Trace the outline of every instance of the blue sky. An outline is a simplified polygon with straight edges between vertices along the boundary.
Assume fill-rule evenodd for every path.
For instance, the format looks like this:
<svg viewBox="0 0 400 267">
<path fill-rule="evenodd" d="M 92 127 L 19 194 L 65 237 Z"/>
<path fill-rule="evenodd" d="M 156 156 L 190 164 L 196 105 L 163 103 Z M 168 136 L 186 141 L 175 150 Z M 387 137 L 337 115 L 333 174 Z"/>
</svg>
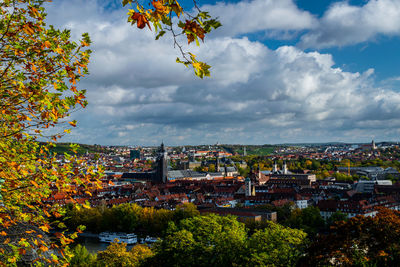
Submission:
<svg viewBox="0 0 400 267">
<path fill-rule="evenodd" d="M 206 1 L 198 1 L 202 9 L 219 18 L 223 26 L 208 36 L 200 47 L 190 46 L 190 50 L 212 66 L 212 77 L 201 80 L 195 77 L 189 69 L 174 62 L 179 53 L 173 47 L 171 38 L 167 36 L 159 41 L 154 41 L 154 32 L 133 27 L 126 23 L 126 9 L 119 6 L 119 1 L 93 0 L 59 0 L 47 5 L 48 23 L 70 29 L 75 40 L 84 32 L 90 32 L 93 53 L 89 67 L 91 74 L 80 83 L 81 88 L 87 89 L 88 107 L 71 115 L 78 120 L 78 127 L 64 140 L 93 144 L 155 145 L 163 141 L 169 145 L 227 143 L 259 144 L 342 141 L 347 142 L 362 142 L 392 140 L 398 141 L 400 132 L 400 75 L 399 70 L 400 54 L 398 50 L 400 39 L 400 0 L 357 0 L 352 1 L 298 0 Z M 190 8 L 192 1 L 184 1 L 182 5 Z"/>
</svg>

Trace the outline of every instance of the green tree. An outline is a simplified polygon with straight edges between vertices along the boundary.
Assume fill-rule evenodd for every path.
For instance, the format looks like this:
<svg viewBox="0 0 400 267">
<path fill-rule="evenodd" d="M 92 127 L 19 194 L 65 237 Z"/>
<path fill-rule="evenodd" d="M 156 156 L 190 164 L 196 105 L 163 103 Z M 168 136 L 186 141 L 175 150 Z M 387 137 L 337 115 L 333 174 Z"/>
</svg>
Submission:
<svg viewBox="0 0 400 267">
<path fill-rule="evenodd" d="M 231 266 L 235 264 L 239 264 L 242 258 L 242 252 L 247 240 L 247 235 L 245 227 L 243 223 L 238 222 L 236 218 L 229 216 L 223 217 L 212 214 L 204 216 L 197 216 L 182 220 L 177 226 L 173 223 L 170 223 L 167 236 L 160 242 L 155 245 L 155 250 L 156 254 L 155 258 L 156 262 L 165 266 Z"/>
<path fill-rule="evenodd" d="M 179 205 L 177 206 L 174 212 L 174 220 L 175 222 L 179 222 L 180 220 L 197 216 L 200 214 L 198 210 L 197 211 L 197 206 L 192 203 L 185 203 L 181 205 Z"/>
<path fill-rule="evenodd" d="M 154 253 L 147 245 L 143 245 L 139 244 L 134 246 L 130 251 L 127 251 L 125 243 L 111 243 L 105 251 L 100 251 L 97 256 L 97 260 L 91 265 L 94 266 L 119 267 L 131 267 L 148 266 L 147 261 L 153 257 Z"/>
<path fill-rule="evenodd" d="M 306 235 L 302 230 L 291 229 L 272 222 L 268 222 L 268 227 L 263 230 L 256 231 L 251 237 L 248 242 L 247 250 L 247 255 L 245 258 L 245 266 L 295 266 L 298 260 L 303 253 L 305 248 Z"/>
<path fill-rule="evenodd" d="M 126 267 L 135 266 L 136 261 L 135 260 L 132 256 L 126 249 L 126 243 L 119 243 L 113 242 L 108 246 L 106 250 L 98 252 L 97 257 L 97 265 L 111 267 Z"/>
<path fill-rule="evenodd" d="M 292 213 L 290 217 L 285 223 L 288 226 L 292 228 L 303 229 L 308 235 L 314 236 L 319 230 L 323 229 L 325 224 L 324 220 L 320 214 L 320 210 L 316 207 L 310 206 L 301 210 L 296 208 Z"/>
<path fill-rule="evenodd" d="M 93 265 L 96 261 L 96 255 L 88 252 L 85 246 L 78 244 L 77 246 L 72 249 L 73 256 L 70 261 L 70 266 L 75 267 L 88 267 Z"/>
<path fill-rule="evenodd" d="M 215 172 L 216 171 L 216 167 L 215 164 L 209 164 L 208 169 L 209 172 Z"/>
<path fill-rule="evenodd" d="M 119 205 L 113 207 L 112 210 L 113 220 L 114 220 L 117 231 L 126 232 L 130 233 L 135 231 L 136 228 L 139 222 L 139 216 L 140 216 L 139 212 L 141 209 L 136 204 L 132 204 L 127 203 Z"/>
<path fill-rule="evenodd" d="M 346 214 L 345 214 L 340 211 L 336 211 L 328 218 L 326 222 L 328 226 L 334 225 L 336 222 L 345 221 L 348 219 Z"/>
</svg>

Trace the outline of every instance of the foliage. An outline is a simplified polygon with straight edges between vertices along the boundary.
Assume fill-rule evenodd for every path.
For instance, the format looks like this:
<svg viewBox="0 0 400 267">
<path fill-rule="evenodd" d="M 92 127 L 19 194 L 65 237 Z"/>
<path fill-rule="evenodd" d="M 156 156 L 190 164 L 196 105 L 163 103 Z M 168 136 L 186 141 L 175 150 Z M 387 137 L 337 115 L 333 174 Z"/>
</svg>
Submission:
<svg viewBox="0 0 400 267">
<path fill-rule="evenodd" d="M 221 217 L 221 216 L 211 214 L 204 216 L 197 216 L 183 220 L 177 225 L 171 222 L 168 231 L 168 235 L 161 241 L 155 244 L 154 249 L 156 254 L 152 260 L 152 265 L 175 266 L 290 266 L 294 265 L 302 253 L 305 242 L 306 234 L 300 230 L 290 229 L 274 223 L 270 222 L 264 230 L 257 231 L 249 237 L 244 224 L 237 221 L 236 217 L 230 216 Z"/>
<path fill-rule="evenodd" d="M 330 232 L 325 235 L 321 235 L 310 245 L 308 256 L 305 260 L 304 266 L 312 266 L 332 264 L 336 266 L 340 265 L 343 266 L 371 266 L 375 265 L 380 266 L 396 266 L 400 260 L 400 212 L 391 210 L 384 208 L 380 208 L 379 213 L 374 217 L 355 216 L 347 221 L 341 221 L 332 226 Z"/>
<path fill-rule="evenodd" d="M 201 11 L 194 0 L 194 9 L 191 13 L 184 10 L 177 0 L 156 0 L 143 2 L 136 0 L 122 0 L 124 6 L 130 4 L 130 8 L 128 14 L 128 22 L 135 25 L 140 29 L 147 27 L 152 30 L 151 25 L 153 26 L 156 34 L 156 40 L 163 36 L 166 32 L 170 32 L 174 40 L 174 46 L 180 50 L 182 58 L 177 58 L 176 62 L 181 63 L 188 67 L 191 66 L 198 77 L 210 76 L 209 65 L 196 59 L 196 55 L 184 51 L 182 46 L 178 41 L 178 37 L 182 35 L 186 37 L 188 44 L 194 42 L 199 46 L 199 39 L 204 41 L 205 35 L 211 32 L 211 30 L 220 27 L 221 23 L 217 20 L 211 17 L 207 12 Z M 151 3 L 152 8 L 148 9 L 144 6 Z"/>
<path fill-rule="evenodd" d="M 118 267 L 123 267 L 125 266 L 130 267 L 141 266 L 146 259 L 153 256 L 153 253 L 149 247 L 145 245 L 137 245 L 133 247 L 131 251 L 126 251 L 126 243 L 120 243 L 114 242 L 109 245 L 105 251 L 100 251 L 97 255 L 97 259 L 96 264 L 97 266 Z"/>
<path fill-rule="evenodd" d="M 83 155 L 87 153 L 93 154 L 96 153 L 107 153 L 108 151 L 104 148 L 100 146 L 83 144 L 72 144 L 73 145 L 78 145 L 77 149 L 76 150 L 76 154 Z M 61 143 L 57 142 L 54 146 L 50 148 L 50 153 L 64 154 L 65 153 L 73 154 L 74 152 L 71 150 L 71 143 Z"/>
<path fill-rule="evenodd" d="M 77 82 L 87 73 L 90 51 L 86 49 L 90 43 L 89 35 L 84 34 L 79 44 L 70 41 L 70 32 L 66 30 L 59 30 L 45 24 L 44 20 L 46 16 L 41 0 L 5 0 L 0 2 L 0 107 L 0 175 L 3 179 L 1 194 L 3 201 L 0 207 L 0 228 L 7 228 L 20 222 L 36 225 L 47 233 L 51 227 L 48 223 L 49 216 L 59 218 L 63 213 L 62 208 L 42 201 L 50 195 L 52 188 L 69 195 L 73 193 L 77 185 L 98 187 L 97 179 L 98 175 L 76 158 L 67 156 L 70 163 L 61 165 L 56 160 L 55 155 L 50 156 L 49 149 L 51 144 L 42 146 L 35 140 L 39 137 L 56 140 L 71 130 L 66 128 L 62 134 L 50 134 L 44 131 L 61 123 L 77 105 L 86 107 L 85 90 L 77 90 Z M 61 232 L 56 234 L 59 243 L 46 244 L 39 236 L 34 248 L 43 251 L 60 249 L 61 256 L 63 247 L 72 241 Z M 20 254 L 25 254 L 25 249 L 18 250 L 7 259 L 8 264 L 15 264 Z M 19 247 L 27 245 L 21 236 L 21 241 L 7 245 Z M 59 256 L 53 255 L 51 260 L 55 263 L 59 263 Z M 70 121 L 69 126 L 76 126 L 76 121 Z"/>
<path fill-rule="evenodd" d="M 268 227 L 263 230 L 256 231 L 251 237 L 248 242 L 247 254 L 249 255 L 246 259 L 246 266 L 294 266 L 304 250 L 306 234 L 302 231 L 288 228 L 272 222 L 268 222 Z"/>
<path fill-rule="evenodd" d="M 93 265 L 96 261 L 96 255 L 94 254 L 89 253 L 85 247 L 79 244 L 71 250 L 73 255 L 69 263 L 71 267 L 88 267 Z"/>
<path fill-rule="evenodd" d="M 328 218 L 326 222 L 328 226 L 331 226 L 338 222 L 342 221 L 346 221 L 348 219 L 346 214 L 341 212 L 342 211 L 336 211 Z"/>
<path fill-rule="evenodd" d="M 295 209 L 288 220 L 283 223 L 292 228 L 302 229 L 309 235 L 313 236 L 325 227 L 325 222 L 321 215 L 319 209 L 316 207 L 310 206 L 304 209 Z"/>
<path fill-rule="evenodd" d="M 183 220 L 177 225 L 171 222 L 168 230 L 168 234 L 163 241 L 155 245 L 156 257 L 155 261 L 166 266 L 232 266 L 232 264 L 240 262 L 241 250 L 244 248 L 247 236 L 244 224 L 237 221 L 235 217 L 223 217 L 212 214 L 205 216 L 198 216 Z"/>
<path fill-rule="evenodd" d="M 143 236 L 149 235 L 154 236 L 162 236 L 167 228 L 170 221 L 177 222 L 183 219 L 192 217 L 198 215 L 199 213 L 195 205 L 191 203 L 186 203 L 176 207 L 176 211 L 172 211 L 164 209 L 157 209 L 145 207 L 144 208 L 136 204 L 125 203 L 108 208 L 103 206 L 92 208 L 77 209 L 76 207 L 69 210 L 66 216 L 68 218 L 67 225 L 71 228 L 75 228 L 81 225 L 85 225 L 89 231 L 98 233 L 103 231 L 134 232 Z"/>
</svg>

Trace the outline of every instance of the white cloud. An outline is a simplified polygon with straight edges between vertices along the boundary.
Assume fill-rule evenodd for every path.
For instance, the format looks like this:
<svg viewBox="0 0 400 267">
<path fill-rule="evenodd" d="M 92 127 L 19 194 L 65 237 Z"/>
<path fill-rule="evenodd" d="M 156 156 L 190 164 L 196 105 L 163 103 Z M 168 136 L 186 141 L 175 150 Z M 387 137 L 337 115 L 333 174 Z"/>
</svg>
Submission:
<svg viewBox="0 0 400 267">
<path fill-rule="evenodd" d="M 262 43 L 251 41 L 247 37 L 237 38 L 228 36 L 211 38 L 193 52 L 212 66 L 212 77 L 201 80 L 195 77 L 190 69 L 175 63 L 176 52 L 169 39 L 155 41 L 152 33 L 132 27 L 125 22 L 124 11 L 108 11 L 97 6 L 94 0 L 83 3 L 77 7 L 78 0 L 68 1 L 68 10 L 60 13 L 60 6 L 67 2 L 58 3 L 48 11 L 53 14 L 50 19 L 60 25 L 70 25 L 74 33 L 88 31 L 94 40 L 92 61 L 90 68 L 91 74 L 80 85 L 88 90 L 89 108 L 74 115 L 79 121 L 73 140 L 87 143 L 120 144 L 156 144 L 162 140 L 170 144 L 197 143 L 268 143 L 281 142 L 332 141 L 359 137 L 348 133 L 357 133 L 360 138 L 374 134 L 383 138 L 395 136 L 399 128 L 398 124 L 390 124 L 400 116 L 400 94 L 387 88 L 376 88 L 373 69 L 360 73 L 347 72 L 335 66 L 333 55 L 316 52 L 307 53 L 292 46 L 283 46 L 275 50 L 270 49 Z M 262 1 L 269 5 L 288 5 L 290 10 L 291 1 Z M 387 122 L 386 128 L 372 127 L 374 121 Z M 85 18 L 74 15 L 75 9 L 82 9 L 87 14 Z M 236 5 L 262 5 L 261 1 L 242 2 Z"/>
<path fill-rule="evenodd" d="M 218 30 L 218 35 L 233 36 L 260 31 L 273 30 L 275 35 L 287 36 L 287 31 L 297 31 L 311 28 L 315 25 L 316 20 L 309 12 L 301 10 L 294 4 L 292 0 L 255 0 L 251 1 L 241 1 L 237 3 L 229 3 L 219 2 L 215 5 L 206 5 L 201 8 L 209 12 L 214 17 L 219 17 L 223 27 Z M 281 31 L 281 34 L 276 34 Z"/>
<path fill-rule="evenodd" d="M 300 46 L 304 48 L 312 47 L 315 48 L 321 48 L 337 46 L 343 46 L 355 44 L 367 41 L 372 41 L 381 35 L 392 36 L 400 36 L 400 2 L 397 0 L 370 0 L 364 6 L 351 6 L 348 1 L 339 2 L 334 4 L 328 9 L 320 20 L 318 26 L 302 36 Z"/>
</svg>

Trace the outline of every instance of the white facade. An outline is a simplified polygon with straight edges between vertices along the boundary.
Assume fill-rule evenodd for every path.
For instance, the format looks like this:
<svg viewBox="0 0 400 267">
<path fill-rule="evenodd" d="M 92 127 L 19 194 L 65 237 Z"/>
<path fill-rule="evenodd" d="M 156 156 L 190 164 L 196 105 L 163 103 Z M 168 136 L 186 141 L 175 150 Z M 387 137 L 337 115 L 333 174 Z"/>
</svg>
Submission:
<svg viewBox="0 0 400 267">
<path fill-rule="evenodd" d="M 308 200 L 296 200 L 295 203 L 296 207 L 300 209 L 304 209 L 308 207 Z"/>
</svg>

